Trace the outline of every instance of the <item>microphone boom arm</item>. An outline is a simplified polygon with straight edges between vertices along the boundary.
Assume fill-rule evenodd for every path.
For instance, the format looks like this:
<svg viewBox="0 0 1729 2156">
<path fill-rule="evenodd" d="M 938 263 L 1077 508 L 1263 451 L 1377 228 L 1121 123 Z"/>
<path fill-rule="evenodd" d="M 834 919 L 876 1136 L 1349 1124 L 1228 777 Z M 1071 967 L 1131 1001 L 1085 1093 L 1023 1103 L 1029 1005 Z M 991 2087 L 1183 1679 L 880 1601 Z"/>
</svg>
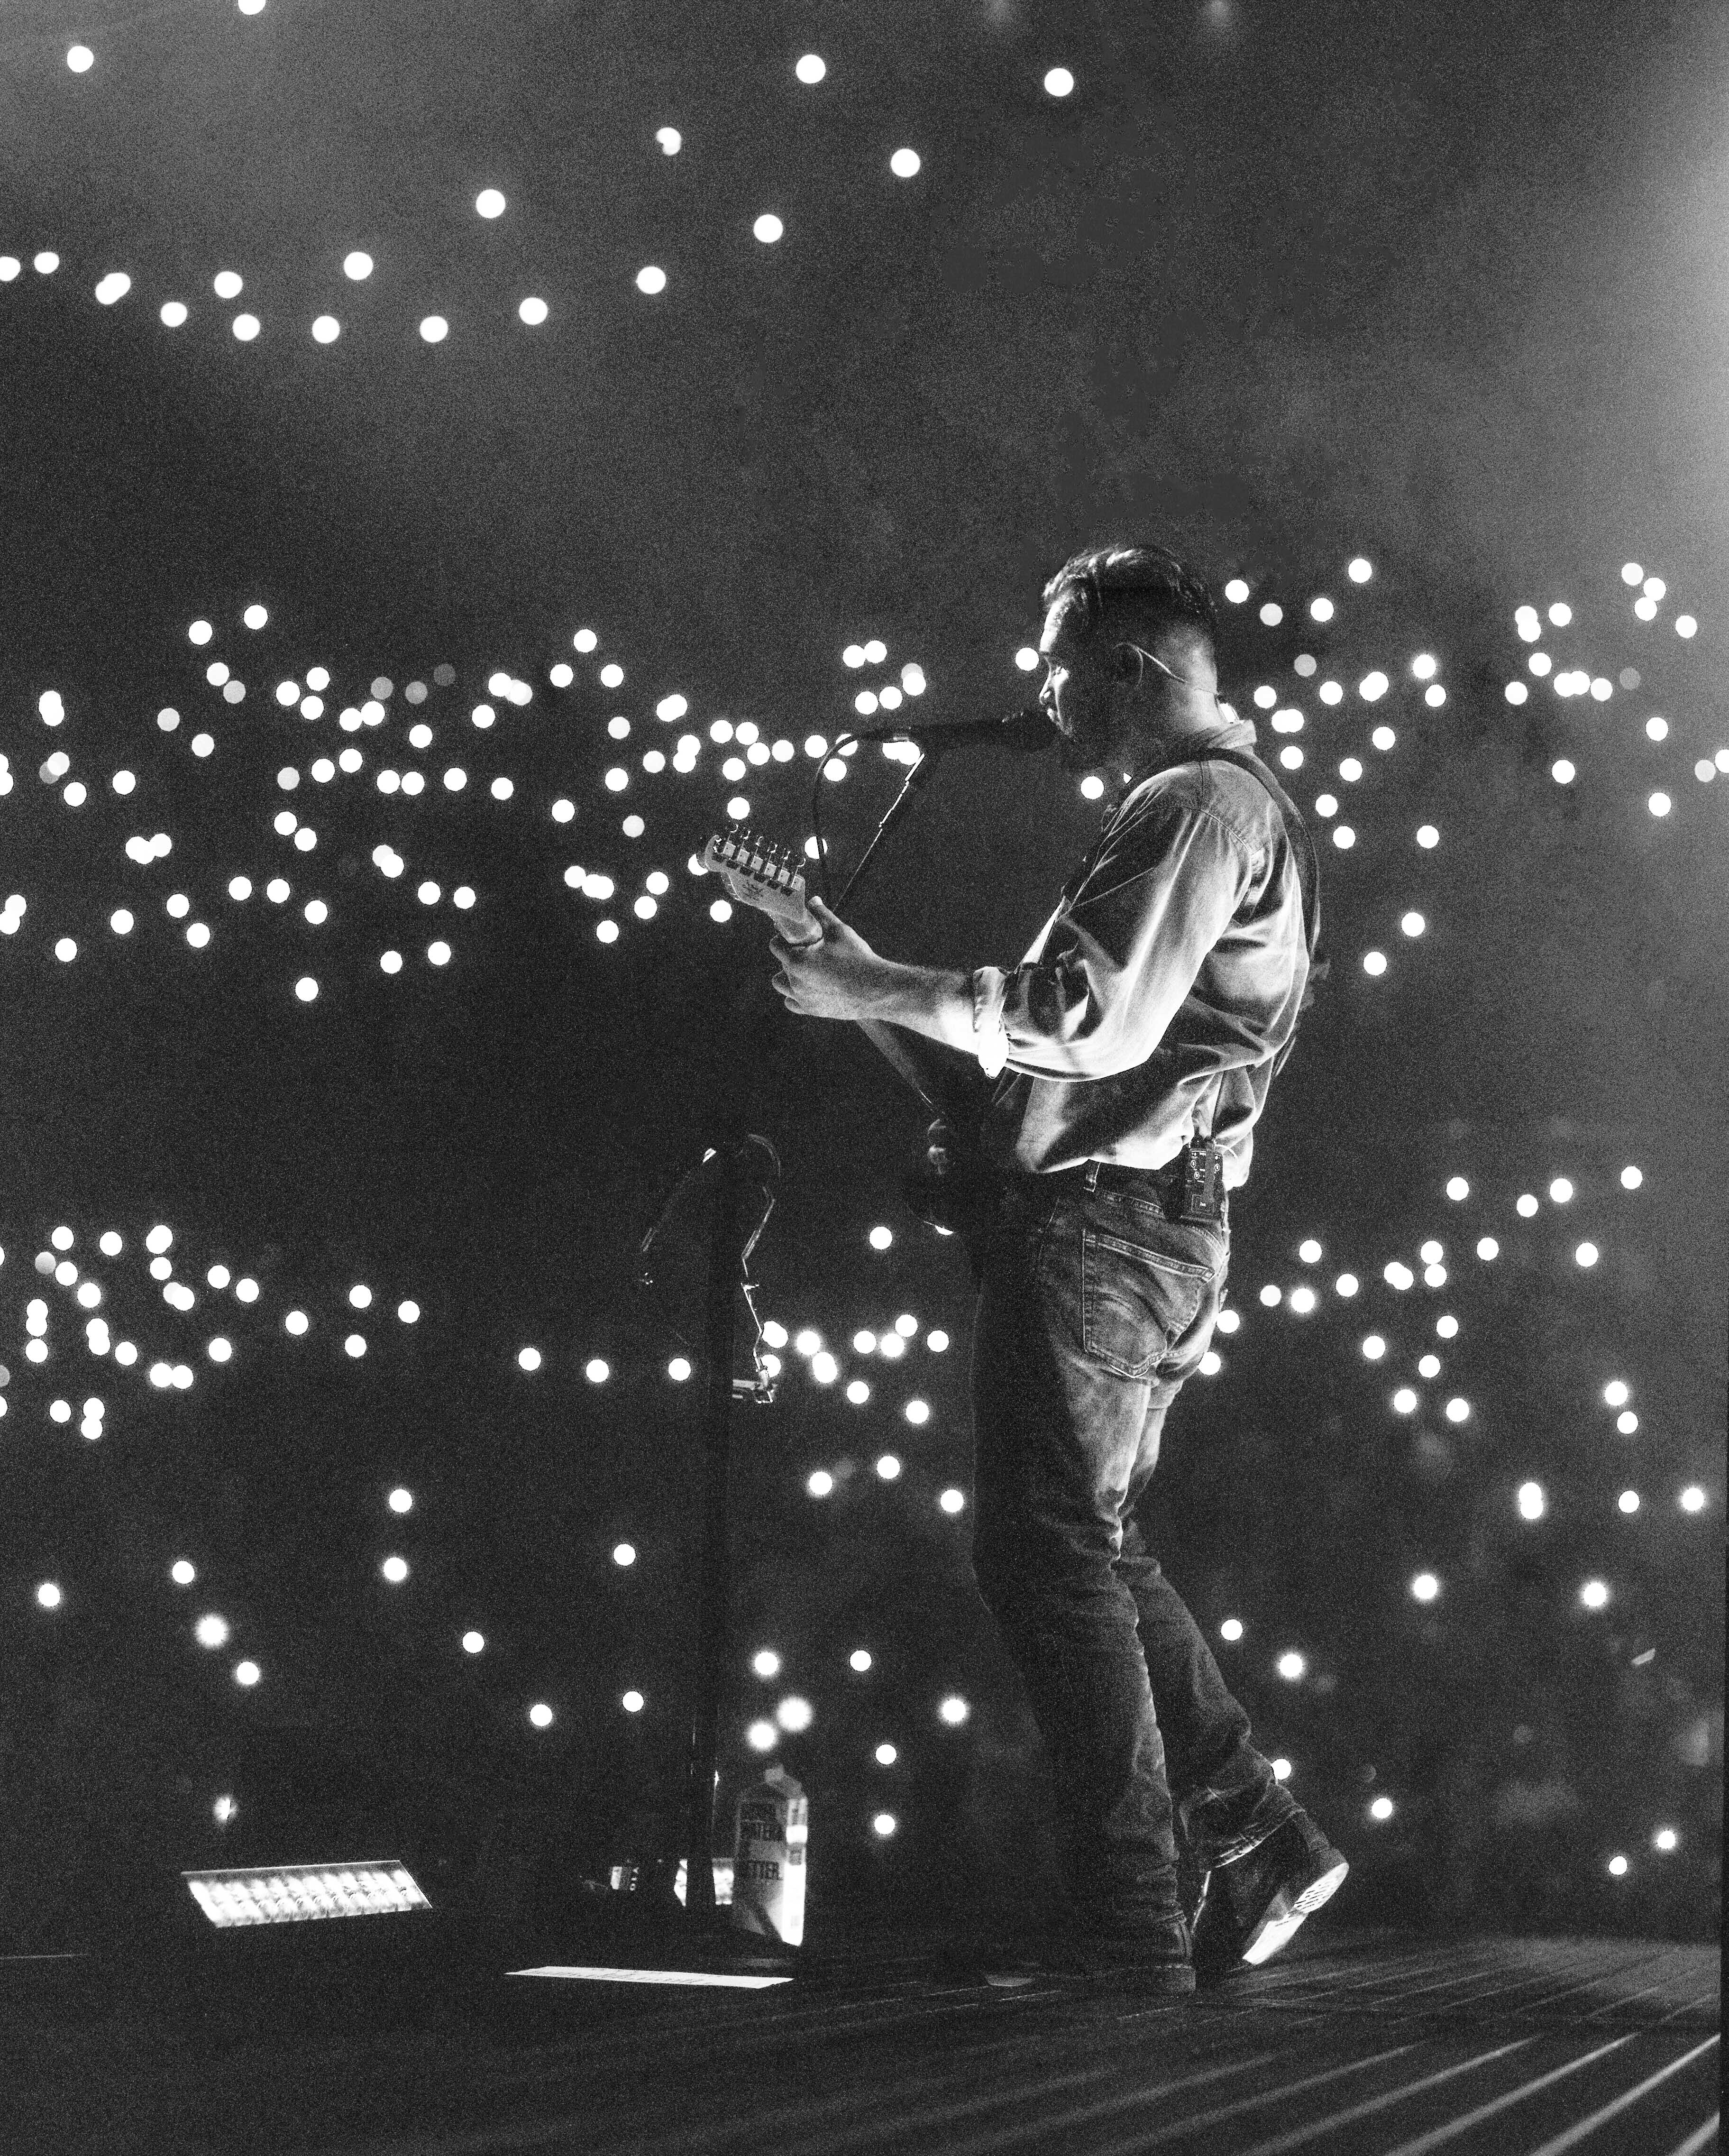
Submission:
<svg viewBox="0 0 1729 2156">
<path fill-rule="evenodd" d="M 919 759 L 907 768 L 905 778 L 853 869 L 835 910 L 844 912 L 855 888 L 876 850 L 910 807 L 912 794 L 928 783 L 934 762 L 921 742 Z"/>
</svg>

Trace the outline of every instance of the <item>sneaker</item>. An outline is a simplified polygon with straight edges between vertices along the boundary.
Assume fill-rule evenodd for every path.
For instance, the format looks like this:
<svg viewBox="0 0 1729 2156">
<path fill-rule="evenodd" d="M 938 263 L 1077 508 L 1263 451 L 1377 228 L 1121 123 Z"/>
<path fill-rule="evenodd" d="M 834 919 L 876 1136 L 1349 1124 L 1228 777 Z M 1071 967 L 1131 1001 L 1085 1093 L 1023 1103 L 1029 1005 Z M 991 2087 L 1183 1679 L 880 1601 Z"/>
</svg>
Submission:
<svg viewBox="0 0 1729 2156">
<path fill-rule="evenodd" d="M 1078 1982 L 1094 1988 L 1130 1991 L 1137 1995 L 1188 1995 L 1196 1984 L 1193 1933 L 1183 1914 L 1174 1913 L 1152 1926 L 1126 1932 L 1071 1930 L 1051 1952 L 1048 1964 L 1049 1973 L 1058 1982 Z"/>
<path fill-rule="evenodd" d="M 1081 1989 L 1149 1996 L 1185 1996 L 1193 1993 L 1196 1984 L 1190 1928 L 1180 1913 L 1148 1927 L 1123 1933 L 1071 1928 L 1051 1935 L 1017 1941 L 962 1940 L 948 1945 L 937 1957 L 937 1974 L 947 1981 L 981 1984 L 1000 1989 L 1018 1989 L 1035 1985 L 1065 1990 Z"/>
<path fill-rule="evenodd" d="M 1214 1982 L 1244 1967 L 1261 1964 L 1285 1946 L 1306 1918 L 1328 1902 L 1347 1876 L 1349 1864 L 1306 1814 L 1300 1811 L 1248 1854 L 1210 1871 L 1193 1929 L 1193 1958 L 1202 1981 Z"/>
</svg>

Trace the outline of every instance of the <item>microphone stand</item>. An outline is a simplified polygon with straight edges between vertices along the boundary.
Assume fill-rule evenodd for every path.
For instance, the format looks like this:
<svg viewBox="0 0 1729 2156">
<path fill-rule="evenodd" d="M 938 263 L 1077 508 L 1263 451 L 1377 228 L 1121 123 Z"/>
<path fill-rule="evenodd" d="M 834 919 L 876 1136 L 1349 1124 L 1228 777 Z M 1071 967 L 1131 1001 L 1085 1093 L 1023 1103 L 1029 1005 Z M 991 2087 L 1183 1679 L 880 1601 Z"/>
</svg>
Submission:
<svg viewBox="0 0 1729 2156">
<path fill-rule="evenodd" d="M 750 1289 L 749 1261 L 772 1209 L 780 1160 L 769 1140 L 753 1133 L 711 1149 L 681 1180 L 639 1245 L 639 1285 L 653 1284 L 645 1262 L 656 1240 L 686 1199 L 706 1183 L 707 1272 L 705 1310 L 704 1482 L 698 1615 L 680 1850 L 644 1867 L 644 1892 L 602 1899 L 601 1908 L 620 1921 L 610 1943 L 637 1962 L 679 1964 L 711 1973 L 785 1976 L 798 1967 L 799 1949 L 733 1925 L 716 1906 L 712 1855 L 719 1723 L 730 1656 L 731 1584 L 730 1514 L 731 1419 L 735 1399 L 773 1400 L 771 1378 L 733 1376 L 738 1301 Z M 686 1894 L 681 1908 L 673 1891 L 673 1866 L 683 1854 Z M 760 1194 L 760 1209 L 746 1208 L 752 1187 Z"/>
<path fill-rule="evenodd" d="M 713 1149 L 683 1178 L 639 1246 L 643 1260 L 685 1197 L 705 1178 L 711 1182 L 707 1216 L 708 1264 L 705 1314 L 705 1475 L 695 1683 L 687 1753 L 681 1836 L 687 1885 L 682 1909 L 670 1890 L 670 1864 L 654 1867 L 654 1890 L 636 1909 L 622 1896 L 613 1907 L 631 1917 L 615 1943 L 639 1958 L 668 1953 L 711 1972 L 785 1977 L 800 1967 L 803 1949 L 731 1924 L 718 1910 L 714 1897 L 713 1850 L 719 1722 L 730 1656 L 731 1584 L 730 1512 L 731 1416 L 736 1398 L 772 1400 L 772 1381 L 736 1378 L 733 1370 L 739 1288 L 748 1286 L 748 1260 L 775 1203 L 766 1177 L 759 1177 L 767 1203 L 746 1240 L 740 1236 L 752 1148 L 762 1147 L 778 1176 L 779 1159 L 767 1138 L 755 1134 Z M 925 742 L 848 880 L 839 903 L 844 906 L 880 846 L 928 781 L 936 760 Z"/>
<path fill-rule="evenodd" d="M 766 1215 L 741 1248 L 739 1222 L 745 1154 L 751 1144 L 768 1145 L 766 1140 L 749 1139 L 741 1146 L 723 1150 L 710 1208 L 705 1327 L 705 1484 L 695 1689 L 688 1753 L 685 1798 L 686 1917 L 689 1926 L 738 1948 L 737 1959 L 757 1959 L 745 1933 L 720 1920 L 715 1900 L 712 1865 L 719 1718 L 730 1649 L 731 1588 L 730 1514 L 731 1415 L 735 1396 L 755 1388 L 733 1376 L 738 1287 Z"/>
<path fill-rule="evenodd" d="M 918 761 L 908 768 L 901 786 L 884 814 L 876 829 L 858 860 L 843 891 L 835 910 L 843 911 L 875 854 L 911 805 L 912 794 L 927 783 L 936 760 L 926 743 L 920 742 Z"/>
</svg>

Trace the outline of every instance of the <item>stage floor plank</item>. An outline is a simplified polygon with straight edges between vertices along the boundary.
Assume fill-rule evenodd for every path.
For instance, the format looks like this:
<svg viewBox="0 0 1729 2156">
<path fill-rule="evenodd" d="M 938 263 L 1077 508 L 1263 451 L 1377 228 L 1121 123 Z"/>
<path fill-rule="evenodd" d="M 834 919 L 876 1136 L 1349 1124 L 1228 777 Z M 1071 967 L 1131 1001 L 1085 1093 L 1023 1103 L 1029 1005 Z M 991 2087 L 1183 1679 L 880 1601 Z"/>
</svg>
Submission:
<svg viewBox="0 0 1729 2156">
<path fill-rule="evenodd" d="M 142 2003 L 82 2019 L 13 1998 L 0 2007 L 0 2141 L 33 2156 L 484 2156 L 533 2151 L 584 2156 L 1138 2156 L 1142 2150 L 1270 2156 L 1311 2148 L 1341 2156 L 1700 2156 L 1717 2146 L 1719 1974 L 1715 1949 L 1628 1939 L 1446 1939 L 1326 1933 L 1317 1927 L 1268 1967 L 1183 2005 L 967 1987 L 933 1973 L 926 1941 L 864 1936 L 813 1954 L 798 1983 L 764 1992 L 687 1990 L 505 1978 L 502 1964 L 381 2027 L 363 2012 L 333 2021 L 236 2010 L 219 2035 Z"/>
</svg>

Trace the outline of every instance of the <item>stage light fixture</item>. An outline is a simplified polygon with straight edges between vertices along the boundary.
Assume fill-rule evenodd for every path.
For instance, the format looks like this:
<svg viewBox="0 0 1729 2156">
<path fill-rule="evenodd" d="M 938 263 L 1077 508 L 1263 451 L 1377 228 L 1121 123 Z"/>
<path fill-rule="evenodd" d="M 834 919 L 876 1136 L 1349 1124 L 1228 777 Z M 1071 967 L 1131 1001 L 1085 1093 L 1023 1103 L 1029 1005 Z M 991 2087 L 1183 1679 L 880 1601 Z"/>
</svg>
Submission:
<svg viewBox="0 0 1729 2156">
<path fill-rule="evenodd" d="M 364 1860 L 336 1865 L 268 1866 L 182 1872 L 181 1876 L 194 1901 L 213 1927 L 222 1929 L 338 1918 L 403 1915 L 431 1911 L 432 1905 L 407 1868 L 395 1860 Z"/>
</svg>

